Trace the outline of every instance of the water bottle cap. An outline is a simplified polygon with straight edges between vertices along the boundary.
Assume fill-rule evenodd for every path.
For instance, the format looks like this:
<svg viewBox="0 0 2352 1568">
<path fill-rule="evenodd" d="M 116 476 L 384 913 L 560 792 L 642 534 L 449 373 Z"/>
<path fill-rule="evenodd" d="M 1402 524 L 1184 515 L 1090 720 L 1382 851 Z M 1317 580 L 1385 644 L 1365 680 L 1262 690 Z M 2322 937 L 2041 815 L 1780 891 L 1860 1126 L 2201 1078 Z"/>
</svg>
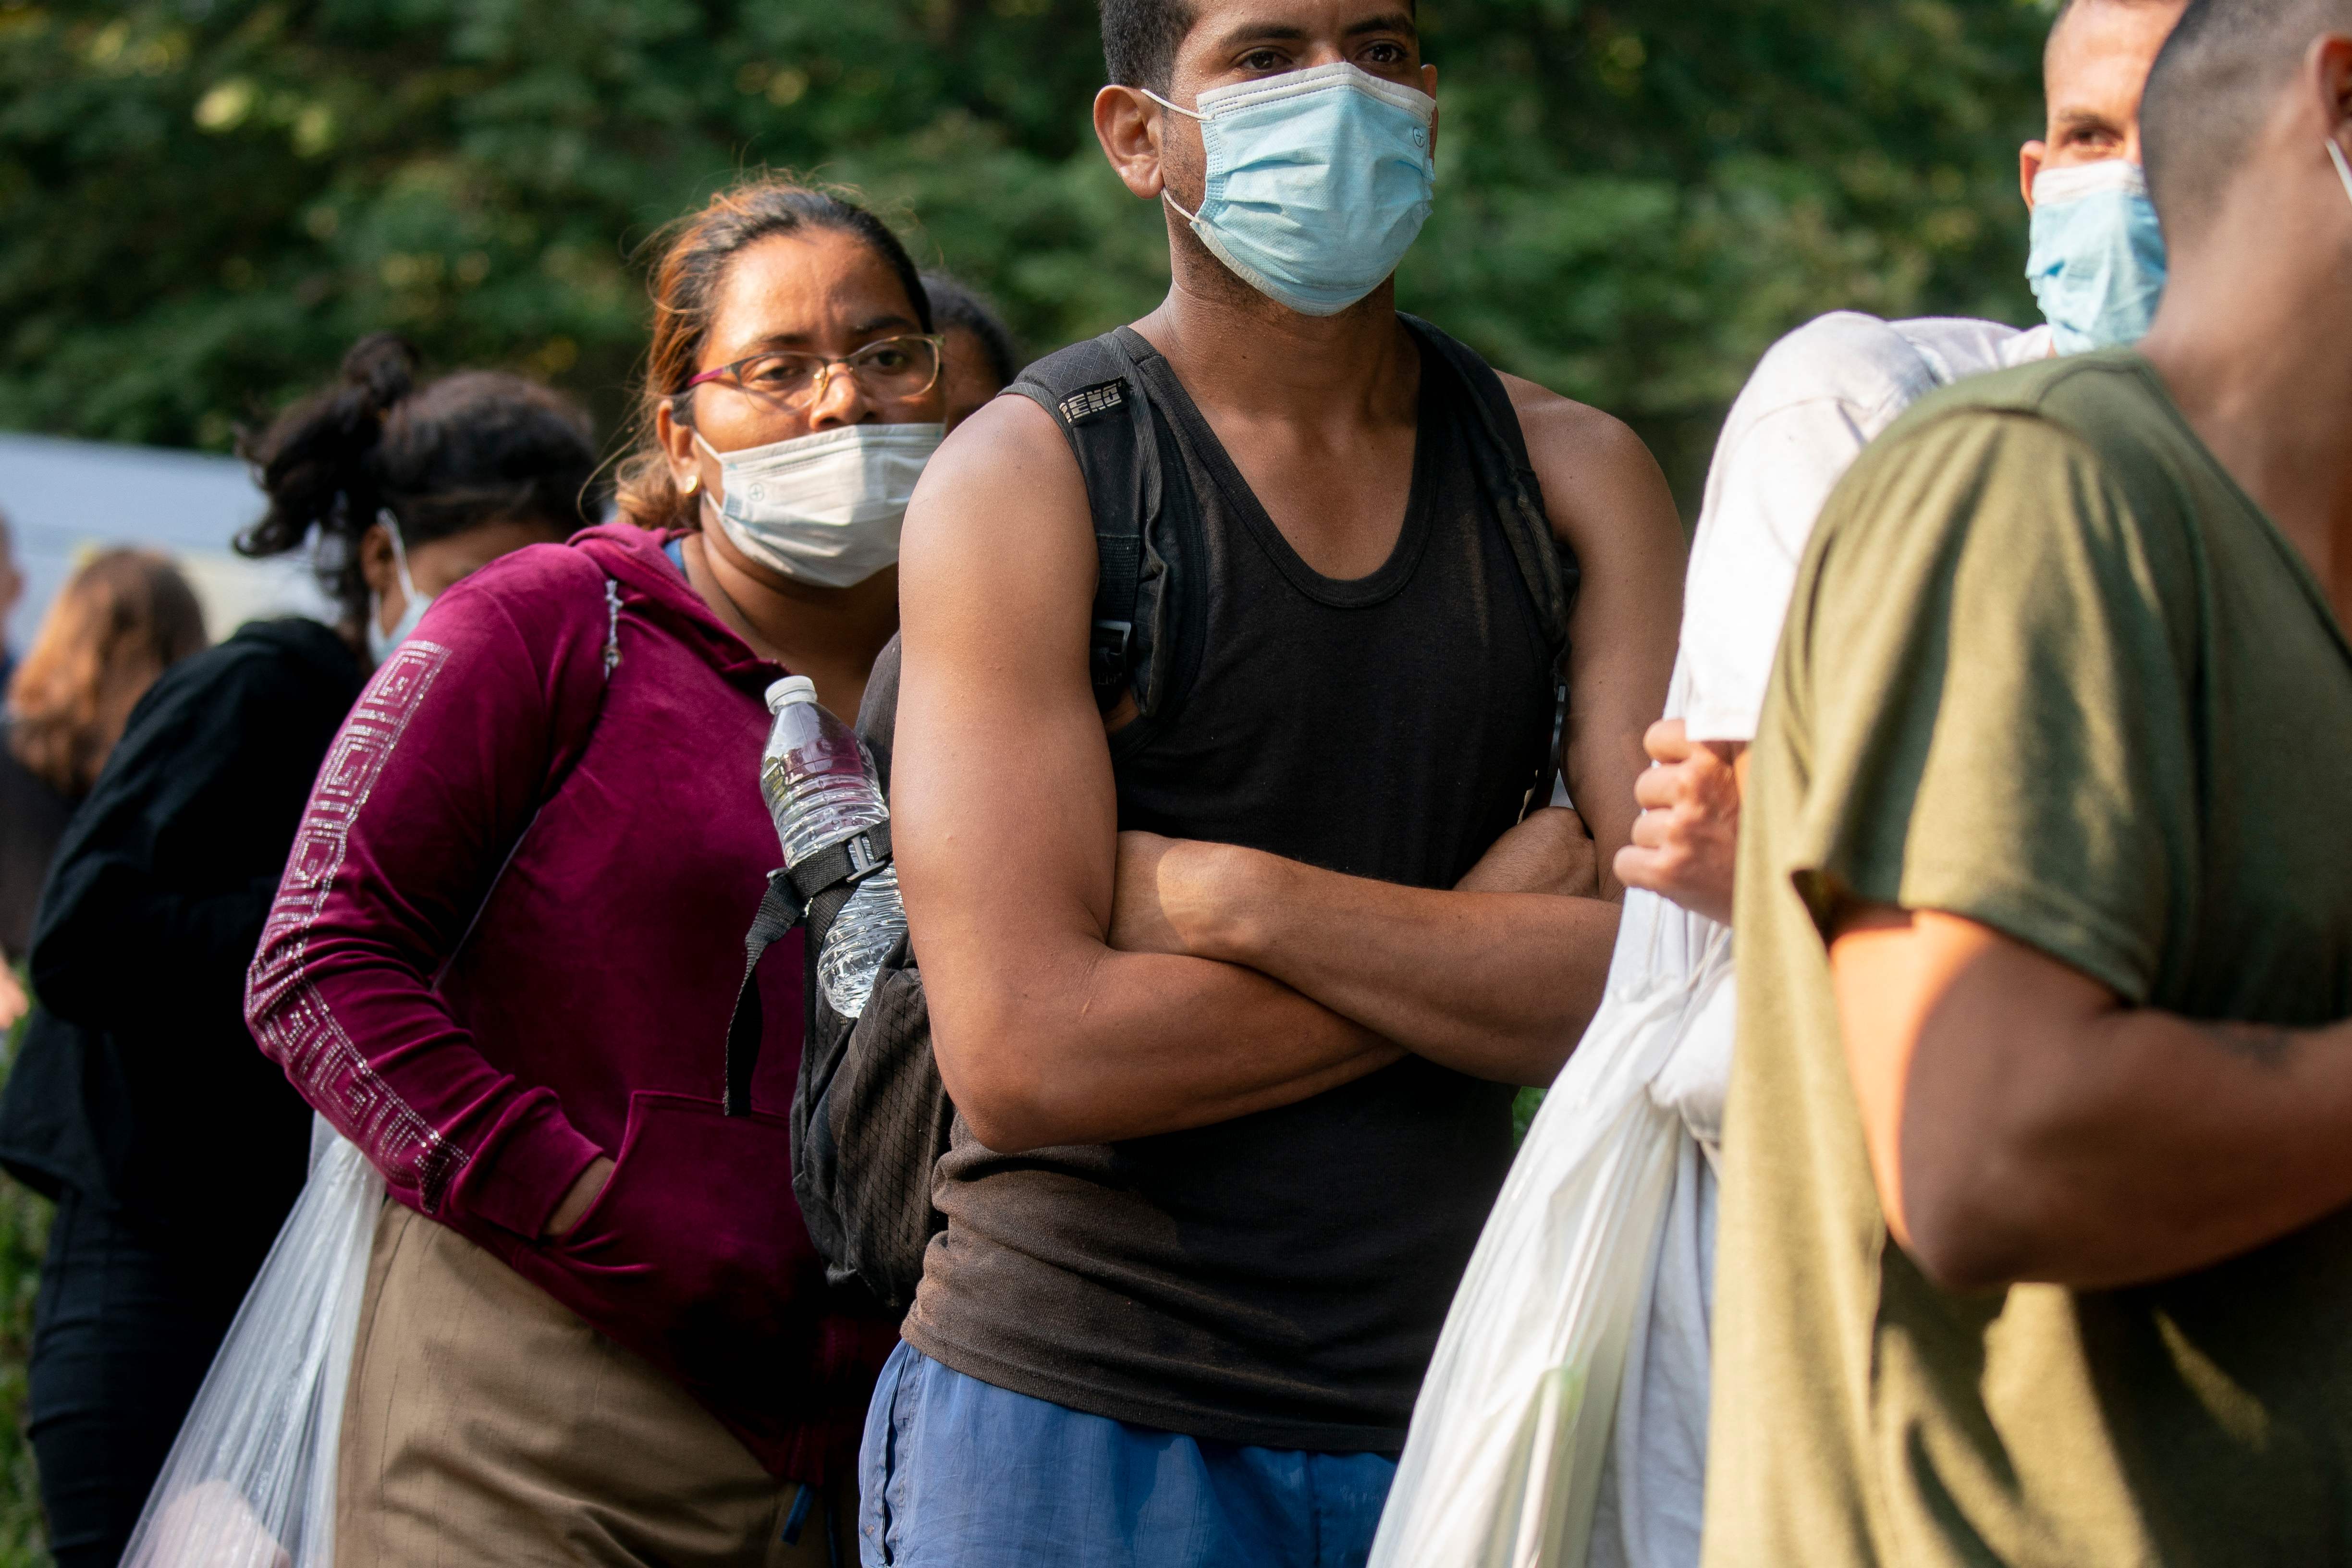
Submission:
<svg viewBox="0 0 2352 1568">
<path fill-rule="evenodd" d="M 779 713 L 784 706 L 801 702 L 814 703 L 817 700 L 813 679 L 804 676 L 789 676 L 775 681 L 766 689 L 765 701 L 772 713 Z"/>
</svg>

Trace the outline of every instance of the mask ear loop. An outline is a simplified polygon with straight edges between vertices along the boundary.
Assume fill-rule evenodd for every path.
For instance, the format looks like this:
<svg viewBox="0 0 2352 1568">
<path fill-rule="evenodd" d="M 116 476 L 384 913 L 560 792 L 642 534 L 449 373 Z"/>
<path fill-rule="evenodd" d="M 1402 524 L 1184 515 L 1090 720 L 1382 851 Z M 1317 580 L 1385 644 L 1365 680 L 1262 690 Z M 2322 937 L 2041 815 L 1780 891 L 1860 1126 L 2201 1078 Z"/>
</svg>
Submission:
<svg viewBox="0 0 2352 1568">
<path fill-rule="evenodd" d="M 1206 123 L 1208 116 L 1175 104 L 1149 89 L 1139 87 L 1136 89 L 1165 109 Z M 1196 213 L 1187 211 L 1169 195 L 1163 184 L 1161 200 L 1197 227 L 1200 221 Z"/>
<path fill-rule="evenodd" d="M 2346 155 L 2334 137 L 2329 135 L 2322 140 L 2346 189 L 2348 198 L 2352 198 L 2352 162 L 2348 162 Z"/>
<path fill-rule="evenodd" d="M 398 580 L 406 599 L 413 603 L 420 598 L 413 582 L 405 555 L 401 529 L 396 518 L 389 510 L 379 508 L 377 521 L 386 528 L 394 555 Z"/>
</svg>

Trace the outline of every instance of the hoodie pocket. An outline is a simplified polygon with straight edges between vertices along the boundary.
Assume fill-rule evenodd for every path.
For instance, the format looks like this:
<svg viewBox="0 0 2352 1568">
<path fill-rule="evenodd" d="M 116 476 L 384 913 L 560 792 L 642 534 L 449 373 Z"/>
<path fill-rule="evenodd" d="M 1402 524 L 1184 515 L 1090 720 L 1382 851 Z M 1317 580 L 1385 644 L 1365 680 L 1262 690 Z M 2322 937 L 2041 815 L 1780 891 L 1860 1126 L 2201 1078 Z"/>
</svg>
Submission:
<svg viewBox="0 0 2352 1568">
<path fill-rule="evenodd" d="M 692 1391 L 732 1406 L 775 1410 L 806 1396 L 818 1352 L 818 1321 L 824 1302 L 824 1273 L 792 1196 L 790 1121 L 770 1114 L 728 1117 L 714 1100 L 642 1090 L 633 1094 L 621 1151 L 606 1186 L 570 1233 L 539 1250 L 536 1261 L 562 1278 L 544 1282 L 597 1328 L 664 1366 Z"/>
</svg>

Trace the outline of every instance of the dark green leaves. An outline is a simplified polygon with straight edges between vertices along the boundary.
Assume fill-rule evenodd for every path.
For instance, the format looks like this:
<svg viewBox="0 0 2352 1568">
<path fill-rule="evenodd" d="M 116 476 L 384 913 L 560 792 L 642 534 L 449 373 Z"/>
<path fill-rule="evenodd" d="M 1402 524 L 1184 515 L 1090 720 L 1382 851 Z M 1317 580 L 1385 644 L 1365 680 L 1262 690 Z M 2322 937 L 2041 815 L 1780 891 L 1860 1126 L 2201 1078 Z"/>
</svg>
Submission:
<svg viewBox="0 0 2352 1568">
<path fill-rule="evenodd" d="M 939 261 L 996 295 L 1032 349 L 1047 348 L 1147 310 L 1166 284 L 1160 216 L 1119 188 L 1095 150 L 1087 113 L 1101 71 L 1092 6 L 1076 0 L 357 0 L 0 4 L 0 426 L 221 447 L 233 425 L 321 378 L 352 337 L 384 325 L 412 333 L 434 364 L 517 364 L 587 396 L 612 429 L 643 341 L 642 241 L 738 170 L 766 164 L 859 184 Z M 1422 14 L 1444 103 L 1439 212 L 1401 273 L 1401 298 L 1514 369 L 1630 416 L 1660 449 L 1688 502 L 1721 409 L 1770 338 L 1822 309 L 1968 311 L 2028 320 L 2014 146 L 2039 128 L 2040 6 L 1997 0 L 1691 0 L 1678 6 L 1603 7 L 1570 0 L 1427 0 Z"/>
</svg>

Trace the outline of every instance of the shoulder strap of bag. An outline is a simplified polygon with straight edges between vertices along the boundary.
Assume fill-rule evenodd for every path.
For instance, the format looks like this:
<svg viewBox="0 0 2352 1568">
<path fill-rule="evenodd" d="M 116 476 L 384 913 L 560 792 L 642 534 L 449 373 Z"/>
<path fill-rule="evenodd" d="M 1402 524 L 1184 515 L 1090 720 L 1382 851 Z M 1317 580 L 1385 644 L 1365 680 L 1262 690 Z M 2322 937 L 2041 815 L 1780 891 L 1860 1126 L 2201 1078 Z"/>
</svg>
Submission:
<svg viewBox="0 0 2352 1568">
<path fill-rule="evenodd" d="M 1496 373 L 1475 352 L 1418 317 L 1402 316 L 1424 346 L 1434 350 L 1448 363 L 1473 395 L 1470 401 L 1486 441 L 1482 463 L 1497 500 L 1502 527 L 1551 647 L 1554 691 L 1553 731 L 1538 770 L 1528 809 L 1548 806 L 1556 784 L 1569 700 L 1566 674 L 1570 619 L 1581 570 L 1573 552 L 1553 531 L 1516 410 Z"/>
<path fill-rule="evenodd" d="M 751 1085 L 764 1034 L 764 1015 L 757 983 L 757 966 L 769 947 L 796 927 L 805 924 L 813 932 L 825 931 L 859 883 L 891 862 L 890 825 L 886 821 L 823 849 L 793 867 L 772 871 L 745 942 L 746 963 L 727 1035 L 722 1109 L 726 1116 L 750 1115 Z"/>
<path fill-rule="evenodd" d="M 1099 710 L 1108 713 L 1135 684 L 1136 626 L 1146 526 L 1161 503 L 1161 478 L 1149 406 L 1126 336 L 1126 328 L 1049 355 L 1025 371 L 1012 389 L 1034 400 L 1060 424 L 1086 483 L 1097 551 L 1098 576 L 1091 614 L 1089 679 Z"/>
</svg>

